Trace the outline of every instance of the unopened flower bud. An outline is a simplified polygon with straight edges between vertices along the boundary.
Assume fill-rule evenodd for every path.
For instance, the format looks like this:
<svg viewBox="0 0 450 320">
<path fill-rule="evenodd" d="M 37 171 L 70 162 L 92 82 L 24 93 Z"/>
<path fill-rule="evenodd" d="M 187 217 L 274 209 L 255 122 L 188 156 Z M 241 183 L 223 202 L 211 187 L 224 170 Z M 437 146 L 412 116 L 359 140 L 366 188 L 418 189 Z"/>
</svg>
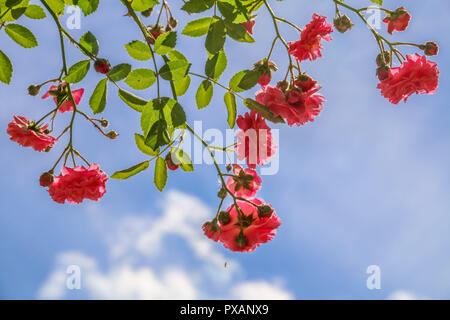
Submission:
<svg viewBox="0 0 450 320">
<path fill-rule="evenodd" d="M 104 59 L 99 59 L 95 61 L 94 65 L 94 69 L 98 72 L 102 74 L 108 74 L 110 71 L 111 66 L 108 60 Z"/>
<path fill-rule="evenodd" d="M 178 21 L 172 16 L 171 16 L 168 23 L 172 29 L 176 28 L 178 24 Z"/>
<path fill-rule="evenodd" d="M 149 9 L 145 10 L 141 12 L 141 15 L 145 17 L 150 17 L 153 11 L 153 7 L 152 7 Z"/>
<path fill-rule="evenodd" d="M 231 171 L 233 167 L 232 168 L 232 164 L 227 164 L 226 169 L 229 173 Z"/>
<path fill-rule="evenodd" d="M 219 191 L 217 195 L 219 197 L 217 198 L 224 199 L 225 199 L 227 195 L 227 191 L 223 186 Z"/>
<path fill-rule="evenodd" d="M 423 50 L 424 50 L 425 55 L 430 56 L 434 56 L 438 54 L 439 50 L 439 49 L 438 45 L 434 42 L 427 42 L 424 46 Z"/>
<path fill-rule="evenodd" d="M 111 131 L 107 133 L 107 137 L 113 140 L 117 138 L 118 137 L 118 133 L 112 130 L 113 131 Z"/>
<path fill-rule="evenodd" d="M 100 125 L 105 128 L 109 126 L 109 121 L 105 119 L 101 119 L 100 121 Z"/>
<path fill-rule="evenodd" d="M 277 82 L 277 87 L 284 92 L 286 92 L 289 87 L 289 82 L 285 80 L 284 80 Z"/>
<path fill-rule="evenodd" d="M 32 96 L 36 96 L 38 95 L 41 88 L 41 86 L 35 85 L 30 85 L 28 88 L 28 94 Z"/>
<path fill-rule="evenodd" d="M 347 15 L 343 15 L 343 16 L 336 17 L 334 20 L 334 25 L 337 30 L 342 33 L 344 33 L 351 29 L 353 26 L 352 22 L 351 21 Z"/>
<path fill-rule="evenodd" d="M 54 179 L 54 175 L 50 172 L 45 172 L 40 176 L 39 181 L 39 182 L 42 187 L 48 187 L 53 183 Z"/>
<path fill-rule="evenodd" d="M 383 54 L 379 53 L 376 59 L 376 62 L 378 66 L 378 67 L 383 66 L 389 65 L 391 62 L 391 56 L 389 52 L 388 51 L 384 51 Z"/>
<path fill-rule="evenodd" d="M 381 81 L 385 80 L 389 78 L 389 74 L 390 68 L 386 66 L 382 66 L 377 69 L 376 74 L 379 80 Z"/>
<path fill-rule="evenodd" d="M 165 160 L 168 169 L 174 171 L 178 169 L 179 167 L 179 165 L 175 164 L 172 159 L 172 153 L 169 152 L 166 156 Z"/>
<path fill-rule="evenodd" d="M 224 226 L 230 223 L 231 219 L 229 212 L 225 211 L 221 211 L 219 215 L 219 220 L 222 225 L 223 226 Z"/>
</svg>

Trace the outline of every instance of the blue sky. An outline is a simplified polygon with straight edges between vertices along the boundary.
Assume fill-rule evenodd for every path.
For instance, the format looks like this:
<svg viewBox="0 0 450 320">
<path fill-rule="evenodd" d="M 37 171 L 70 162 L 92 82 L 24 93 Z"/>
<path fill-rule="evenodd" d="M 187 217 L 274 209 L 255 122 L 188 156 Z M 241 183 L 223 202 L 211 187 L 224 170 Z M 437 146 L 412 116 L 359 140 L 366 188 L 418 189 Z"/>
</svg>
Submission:
<svg viewBox="0 0 450 320">
<path fill-rule="evenodd" d="M 334 32 L 332 43 L 325 43 L 324 57 L 312 63 L 304 63 L 303 68 L 323 85 L 321 92 L 328 100 L 320 117 L 313 123 L 301 128 L 276 126 L 280 131 L 280 170 L 277 175 L 265 176 L 260 196 L 273 204 L 283 222 L 275 239 L 249 255 L 232 253 L 203 237 L 200 228 L 203 221 L 212 216 L 217 204 L 215 169 L 207 165 L 196 166 L 196 173 L 171 173 L 166 191 L 163 195 L 154 188 L 150 170 L 127 181 L 109 181 L 105 197 L 99 203 L 87 202 L 76 206 L 55 204 L 37 182 L 39 174 L 51 166 L 64 144 L 60 143 L 52 154 L 40 154 L 11 142 L 5 132 L 12 113 L 37 118 L 49 109 L 49 102 L 26 95 L 27 86 L 53 77 L 60 71 L 60 52 L 56 29 L 52 20 L 33 21 L 22 18 L 21 23 L 33 29 L 40 43 L 39 48 L 24 50 L 0 33 L 0 48 L 11 57 L 15 68 L 11 86 L 0 85 L 0 126 L 5 131 L 0 137 L 2 178 L 0 184 L 0 298 L 152 298 L 262 298 L 329 299 L 450 298 L 450 258 L 448 254 L 450 217 L 450 182 L 449 75 L 447 20 L 450 3 L 440 0 L 429 3 L 415 0 L 404 3 L 414 17 L 407 31 L 395 34 L 392 39 L 417 42 L 438 41 L 441 54 L 431 60 L 438 62 L 441 73 L 440 88 L 436 95 L 412 96 L 406 104 L 392 105 L 380 96 L 374 74 L 377 46 L 368 29 L 351 16 L 356 26 L 345 36 Z M 80 118 L 75 129 L 75 145 L 109 174 L 146 159 L 134 147 L 133 134 L 139 129 L 139 115 L 121 102 L 111 87 L 105 116 L 120 135 L 118 141 L 106 141 Z M 129 59 L 123 44 L 140 38 L 138 31 L 119 4 L 101 1 L 100 13 L 82 19 L 81 29 L 71 31 L 77 39 L 90 29 L 100 41 L 100 54 L 110 59 L 112 64 L 127 62 L 137 67 L 146 65 Z M 267 54 L 274 31 L 263 9 L 255 27 L 256 44 L 248 45 L 228 41 L 226 47 L 230 64 L 221 81 L 226 82 L 237 71 L 247 68 Z M 223 93 L 217 88 L 213 103 L 206 109 L 197 112 L 194 100 L 196 80 L 192 92 L 181 99 L 189 121 L 202 120 L 204 128 L 226 129 L 226 110 L 222 100 Z M 328 16 L 330 21 L 335 13 L 331 1 L 287 1 L 273 3 L 276 12 L 301 26 L 308 23 L 313 12 Z M 178 48 L 193 62 L 193 71 L 202 72 L 206 54 L 202 48 L 202 39 L 179 38 Z M 65 288 L 67 265 L 80 265 L 82 273 L 82 290 L 71 290 Z M 377 264 L 381 269 L 381 290 L 367 290 L 366 267 Z M 80 106 L 88 111 L 88 98 L 101 76 L 92 71 L 82 84 L 87 91 Z M 280 47 L 274 54 L 277 64 L 284 69 L 286 56 Z M 75 48 L 69 48 L 70 65 L 83 58 Z M 384 1 L 387 8 L 396 9 L 398 1 Z M 296 34 L 285 28 L 286 39 L 295 40 Z M 140 95 L 150 98 L 156 93 L 153 87 Z M 176 10 L 181 22 L 188 16 Z M 281 71 L 273 77 L 278 80 L 283 76 Z M 241 104 L 240 113 L 247 111 Z"/>
</svg>

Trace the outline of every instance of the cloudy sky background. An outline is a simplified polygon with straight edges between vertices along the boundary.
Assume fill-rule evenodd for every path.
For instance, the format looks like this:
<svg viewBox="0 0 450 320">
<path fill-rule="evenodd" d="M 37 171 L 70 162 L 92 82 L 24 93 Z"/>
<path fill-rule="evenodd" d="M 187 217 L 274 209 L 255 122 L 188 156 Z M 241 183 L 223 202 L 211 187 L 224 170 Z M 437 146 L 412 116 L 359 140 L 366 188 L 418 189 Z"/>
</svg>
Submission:
<svg viewBox="0 0 450 320">
<path fill-rule="evenodd" d="M 37 119 L 51 107 L 49 102 L 26 95 L 27 86 L 58 75 L 60 68 L 59 42 L 53 20 L 32 21 L 25 18 L 19 22 L 33 29 L 41 45 L 36 49 L 24 50 L 0 33 L 0 47 L 13 61 L 15 70 L 12 86 L 0 85 L 0 126 L 4 131 L 0 138 L 2 178 L 0 184 L 0 298 L 67 298 L 71 299 L 90 298 L 234 298 L 327 299 L 450 298 L 450 196 L 449 108 L 448 15 L 450 3 L 440 0 L 431 3 L 416 0 L 405 2 L 414 19 L 406 32 L 394 34 L 395 41 L 439 41 L 441 54 L 433 58 L 441 70 L 440 89 L 435 96 L 412 96 L 407 104 L 392 105 L 379 95 L 375 70 L 376 44 L 368 29 L 352 16 L 356 27 L 345 35 L 334 33 L 332 42 L 325 44 L 324 57 L 313 63 L 304 63 L 303 69 L 323 84 L 321 92 L 328 100 L 320 117 L 312 124 L 299 128 L 277 127 L 280 131 L 280 169 L 277 175 L 265 176 L 260 196 L 272 204 L 284 222 L 275 239 L 252 254 L 234 254 L 202 236 L 201 223 L 213 216 L 217 206 L 215 169 L 207 165 L 196 166 L 196 173 L 171 173 L 165 194 L 154 189 L 151 170 L 126 181 L 109 181 L 107 193 L 100 203 L 87 202 L 77 206 L 55 204 L 37 182 L 39 175 L 50 167 L 65 144 L 59 144 L 51 154 L 39 154 L 10 142 L 5 132 L 12 113 Z M 139 130 L 139 115 L 121 102 L 111 87 L 105 116 L 121 137 L 116 141 L 107 141 L 79 117 L 75 131 L 75 143 L 78 150 L 110 173 L 146 159 L 134 146 L 133 134 Z M 81 29 L 71 31 L 77 39 L 90 29 L 100 41 L 100 54 L 110 59 L 112 64 L 131 62 L 134 68 L 145 66 L 128 57 L 123 44 L 141 37 L 120 4 L 102 0 L 99 13 L 82 19 Z M 256 44 L 248 45 L 227 41 L 226 50 L 231 65 L 221 80 L 226 83 L 233 74 L 265 56 L 272 40 L 273 28 L 263 9 L 255 27 Z M 199 81 L 194 80 L 192 92 L 181 99 L 189 121 L 202 120 L 204 128 L 226 129 L 226 109 L 222 101 L 223 92 L 217 87 L 213 103 L 206 109 L 197 112 L 194 100 L 195 89 Z M 287 1 L 272 4 L 277 13 L 300 25 L 308 23 L 313 12 L 333 18 L 334 7 L 331 1 Z M 193 71 L 201 73 L 206 57 L 201 39 L 179 38 L 178 47 L 193 63 Z M 82 274 L 82 290 L 66 290 L 66 267 L 79 264 Z M 381 269 L 381 290 L 368 290 L 366 268 L 377 264 Z M 87 90 L 80 106 L 88 111 L 88 98 L 101 77 L 92 71 L 82 84 Z M 286 53 L 280 47 L 273 54 L 282 71 L 286 64 Z M 69 64 L 83 59 L 74 47 L 68 50 Z M 296 40 L 296 32 L 282 27 L 287 39 Z M 385 1 L 387 9 L 400 6 L 398 0 Z M 155 95 L 155 87 L 139 95 L 149 98 Z M 176 10 L 181 22 L 188 16 Z M 277 81 L 285 75 L 280 72 L 273 77 Z M 245 107 L 239 106 L 240 113 L 245 113 Z M 61 119 L 57 128 L 65 127 Z"/>
</svg>

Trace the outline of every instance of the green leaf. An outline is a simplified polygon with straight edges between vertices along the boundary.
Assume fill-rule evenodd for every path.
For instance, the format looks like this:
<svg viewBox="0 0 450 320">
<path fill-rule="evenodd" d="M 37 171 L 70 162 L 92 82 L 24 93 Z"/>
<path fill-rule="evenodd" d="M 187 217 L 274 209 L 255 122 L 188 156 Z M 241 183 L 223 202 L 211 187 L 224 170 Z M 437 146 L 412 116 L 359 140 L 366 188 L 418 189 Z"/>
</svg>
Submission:
<svg viewBox="0 0 450 320">
<path fill-rule="evenodd" d="M 227 58 L 224 51 L 222 50 L 215 55 L 209 58 L 205 66 L 205 74 L 210 78 L 215 79 L 213 80 L 218 80 L 227 67 Z"/>
<path fill-rule="evenodd" d="M 133 0 L 131 5 L 133 9 L 133 10 L 141 12 L 149 9 L 158 4 L 159 4 L 159 1 L 157 0 Z"/>
<path fill-rule="evenodd" d="M 99 0 L 78 0 L 76 4 L 77 5 L 80 7 L 86 17 L 87 16 L 98 10 Z"/>
<path fill-rule="evenodd" d="M 163 191 L 166 185 L 168 176 L 167 173 L 167 168 L 166 163 L 164 159 L 160 157 L 158 157 L 156 161 L 155 167 L 154 178 L 154 183 L 158 190 L 161 192 Z"/>
<path fill-rule="evenodd" d="M 107 86 L 107 78 L 105 78 L 100 81 L 97 85 L 89 101 L 90 106 L 94 114 L 100 113 L 103 112 L 106 106 L 107 100 L 107 91 L 108 93 Z"/>
<path fill-rule="evenodd" d="M 232 23 L 228 21 L 225 21 L 226 31 L 229 37 L 236 41 L 243 42 L 252 43 L 256 41 L 248 34 L 248 33 L 244 26 L 240 24 Z"/>
<path fill-rule="evenodd" d="M 190 22 L 186 25 L 182 32 L 182 34 L 187 36 L 194 37 L 199 37 L 207 34 L 211 24 L 212 18 L 210 17 L 204 17 L 206 18 L 201 18 Z"/>
<path fill-rule="evenodd" d="M 156 122 L 162 118 L 165 122 L 167 127 L 171 132 L 175 128 L 179 128 L 183 127 L 186 121 L 186 116 L 184 111 L 181 105 L 175 100 L 167 97 L 165 97 L 158 99 L 154 99 L 148 102 L 144 108 L 142 112 L 141 119 L 141 126 L 144 136 L 148 136 L 151 129 Z"/>
<path fill-rule="evenodd" d="M 13 67 L 7 55 L 0 50 L 0 81 L 9 84 L 11 80 L 13 69 Z"/>
<path fill-rule="evenodd" d="M 131 66 L 130 64 L 123 63 L 113 67 L 108 74 L 108 77 L 113 81 L 117 82 L 122 80 L 127 77 L 130 72 L 132 67 Z"/>
<path fill-rule="evenodd" d="M 381 6 L 383 5 L 383 0 L 372 0 L 370 1 Z"/>
<path fill-rule="evenodd" d="M 156 76 L 153 70 L 143 68 L 141 69 L 136 69 L 131 72 L 126 79 L 125 82 L 127 84 L 132 88 L 136 90 L 143 90 L 148 88 L 154 84 L 156 80 Z"/>
<path fill-rule="evenodd" d="M 256 71 L 250 70 L 243 70 L 234 75 L 230 81 L 229 85 L 231 89 L 235 92 L 240 92 L 248 90 L 255 86 L 258 82 L 260 78 L 260 73 Z"/>
<path fill-rule="evenodd" d="M 219 19 L 211 24 L 206 39 L 205 46 L 208 52 L 213 55 L 217 53 L 221 50 L 223 49 L 225 42 L 226 36 L 226 32 L 225 25 L 223 21 L 224 20 Z"/>
<path fill-rule="evenodd" d="M 59 15 L 60 14 L 64 14 L 64 12 L 65 4 L 63 0 L 46 0 L 46 2 L 53 12 Z"/>
<path fill-rule="evenodd" d="M 42 19 L 46 17 L 46 14 L 42 7 L 32 4 L 27 7 L 25 11 L 25 16 L 32 19 Z"/>
<path fill-rule="evenodd" d="M 168 130 L 167 123 L 163 120 L 165 119 L 161 119 L 156 121 L 150 129 L 149 133 L 146 137 L 146 139 L 145 143 L 149 146 L 154 150 L 162 146 L 164 146 L 170 143 L 170 138 Z"/>
<path fill-rule="evenodd" d="M 170 52 L 175 46 L 177 41 L 177 37 L 176 32 L 170 31 L 172 32 L 167 32 L 159 36 L 156 41 L 154 46 L 155 50 L 156 53 L 160 55 L 164 55 Z"/>
<path fill-rule="evenodd" d="M 90 68 L 90 60 L 85 60 L 78 62 L 69 68 L 69 70 L 67 76 L 63 79 L 69 83 L 77 83 L 83 80 L 84 78 L 87 74 Z"/>
<path fill-rule="evenodd" d="M 190 86 L 191 80 L 190 76 L 189 75 L 174 82 L 175 91 L 177 96 L 179 97 L 185 94 Z"/>
<path fill-rule="evenodd" d="M 135 141 L 136 145 L 141 152 L 145 154 L 150 156 L 154 156 L 158 155 L 158 152 L 154 150 L 147 145 L 145 144 L 145 140 L 144 136 L 139 134 L 135 133 Z"/>
<path fill-rule="evenodd" d="M 149 60 L 152 56 L 151 52 L 148 46 L 148 45 L 141 41 L 135 40 L 125 45 L 125 47 L 129 55 L 133 58 L 139 61 L 145 61 Z"/>
<path fill-rule="evenodd" d="M 176 60 L 174 61 L 170 61 L 165 64 L 160 70 L 160 74 L 163 79 L 170 81 L 176 81 L 186 76 L 189 70 L 191 65 L 189 62 L 182 60 Z"/>
<path fill-rule="evenodd" d="M 120 171 L 115 172 L 111 177 L 113 179 L 117 179 L 124 180 L 129 178 L 149 168 L 149 161 L 145 161 L 143 162 L 138 164 L 127 169 Z"/>
<path fill-rule="evenodd" d="M 147 101 L 125 90 L 121 89 L 117 92 L 122 101 L 124 102 L 133 109 L 141 113 L 147 103 Z"/>
<path fill-rule="evenodd" d="M 192 161 L 188 154 L 183 150 L 179 148 L 171 148 L 171 152 L 170 152 L 172 159 L 172 161 L 176 164 L 180 166 L 183 171 L 190 172 L 194 171 L 194 169 Z"/>
<path fill-rule="evenodd" d="M 224 101 L 228 111 L 228 116 L 227 120 L 230 127 L 232 130 L 234 127 L 236 122 L 237 112 L 236 99 L 235 95 L 231 92 L 227 92 L 224 96 Z"/>
<path fill-rule="evenodd" d="M 254 110 L 260 113 L 265 118 L 269 121 L 276 123 L 284 123 L 284 120 L 279 116 L 274 116 L 272 112 L 265 106 L 252 99 L 248 98 L 244 100 L 245 107 L 246 105 L 250 110 Z"/>
<path fill-rule="evenodd" d="M 197 105 L 199 110 L 204 108 L 209 105 L 212 99 L 213 95 L 213 84 L 208 80 L 204 80 L 200 85 L 197 91 L 196 95 L 196 99 Z"/>
<path fill-rule="evenodd" d="M 186 2 L 185 3 L 181 9 L 189 13 L 199 13 L 205 11 L 209 9 L 213 6 L 215 1 L 213 0 L 190 0 Z"/>
<path fill-rule="evenodd" d="M 80 39 L 80 43 L 85 49 L 89 51 L 92 55 L 97 56 L 97 55 L 99 51 L 99 45 L 97 40 L 95 36 L 89 31 L 83 35 Z"/>
<path fill-rule="evenodd" d="M 5 6 L 8 8 L 12 8 L 16 6 L 21 3 L 21 0 L 6 0 Z"/>
<path fill-rule="evenodd" d="M 25 27 L 18 24 L 7 24 L 5 27 L 5 31 L 9 37 L 13 40 L 18 44 L 25 48 L 32 48 L 38 46 L 38 43 L 35 37 L 31 31 Z"/>
</svg>

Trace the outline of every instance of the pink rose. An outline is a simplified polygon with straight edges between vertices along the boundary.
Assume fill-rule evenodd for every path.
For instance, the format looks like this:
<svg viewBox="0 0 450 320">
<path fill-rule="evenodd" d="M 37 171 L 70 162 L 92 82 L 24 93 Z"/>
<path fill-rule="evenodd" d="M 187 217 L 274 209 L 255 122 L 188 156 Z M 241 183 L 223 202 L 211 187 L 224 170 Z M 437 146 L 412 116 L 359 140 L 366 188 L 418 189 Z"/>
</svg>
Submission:
<svg viewBox="0 0 450 320">
<path fill-rule="evenodd" d="M 404 7 L 402 7 L 397 9 L 387 16 L 383 21 L 383 22 L 388 24 L 388 32 L 392 35 L 394 30 L 399 31 L 405 31 L 408 26 L 411 19 L 411 15 L 406 11 Z"/>
<path fill-rule="evenodd" d="M 69 111 L 73 111 L 74 108 L 70 98 L 69 98 L 68 94 L 63 93 L 61 97 L 64 99 L 64 102 L 60 105 L 59 109 L 58 109 L 60 113 L 68 112 Z M 76 105 L 78 105 L 84 93 L 84 89 L 80 89 L 76 90 L 72 90 L 72 95 L 75 101 Z M 42 96 L 42 99 L 46 99 L 53 95 L 50 92 L 58 90 L 58 86 L 51 85 L 48 92 Z M 56 105 L 58 105 L 58 100 L 56 96 L 53 97 L 53 98 Z M 68 84 L 64 83 L 63 86 L 64 86 Z"/>
<path fill-rule="evenodd" d="M 273 143 L 271 131 L 264 118 L 260 114 L 253 110 L 249 113 L 246 113 L 245 116 L 238 116 L 236 123 L 241 130 L 237 133 L 237 143 L 235 148 L 237 153 L 237 156 L 239 160 L 247 159 L 247 164 L 250 168 L 254 168 L 258 165 L 263 165 L 269 162 L 274 155 L 278 147 Z"/>
<path fill-rule="evenodd" d="M 45 125 L 41 127 L 35 125 L 26 118 L 21 116 L 13 116 L 14 120 L 8 124 L 7 133 L 11 136 L 10 139 L 15 142 L 16 142 L 25 147 L 31 147 L 35 150 L 40 152 L 48 150 L 53 147 L 57 140 L 53 137 L 45 133 L 45 132 L 49 125 Z"/>
<path fill-rule="evenodd" d="M 407 55 L 406 59 L 400 67 L 391 68 L 389 72 L 389 77 L 378 84 L 377 88 L 381 89 L 381 94 L 393 104 L 398 104 L 402 99 L 406 102 L 409 96 L 415 93 L 418 94 L 433 94 L 437 91 L 439 80 L 439 70 L 436 63 L 429 61 L 425 56 L 415 55 Z"/>
<path fill-rule="evenodd" d="M 237 164 L 233 164 L 233 170 L 234 176 L 227 179 L 227 185 L 228 189 L 234 193 L 237 197 L 250 198 L 255 196 L 257 192 L 261 187 L 262 183 L 262 179 L 260 178 L 255 170 L 248 168 L 244 170 L 241 166 Z"/>
<path fill-rule="evenodd" d="M 260 215 L 257 207 L 247 202 L 237 200 L 237 203 L 242 213 L 239 219 L 235 206 L 231 205 L 226 211 L 229 212 L 230 219 L 226 225 L 221 224 L 222 233 L 219 240 L 223 243 L 226 248 L 232 251 L 247 252 L 253 252 L 260 244 L 269 242 L 276 234 L 276 229 L 281 225 L 281 221 L 273 210 L 268 214 L 264 213 Z M 258 206 L 265 204 L 261 199 L 252 199 L 251 202 Z"/>
<path fill-rule="evenodd" d="M 63 204 L 66 200 L 72 204 L 79 204 L 85 199 L 97 201 L 102 198 L 106 191 L 105 185 L 108 177 L 102 170 L 101 172 L 99 165 L 93 164 L 88 168 L 82 166 L 73 168 L 63 167 L 61 171 L 61 175 L 54 177 L 54 182 L 49 186 L 49 190 L 50 195 L 55 202 Z"/>
<path fill-rule="evenodd" d="M 314 14 L 312 18 L 313 19 L 303 30 L 301 34 L 301 39 L 295 42 L 288 43 L 289 47 L 289 53 L 295 57 L 299 61 L 308 60 L 312 61 L 323 56 L 320 51 L 323 47 L 320 40 L 330 41 L 333 39 L 328 35 L 333 32 L 333 26 L 326 22 L 326 17 Z"/>
</svg>

